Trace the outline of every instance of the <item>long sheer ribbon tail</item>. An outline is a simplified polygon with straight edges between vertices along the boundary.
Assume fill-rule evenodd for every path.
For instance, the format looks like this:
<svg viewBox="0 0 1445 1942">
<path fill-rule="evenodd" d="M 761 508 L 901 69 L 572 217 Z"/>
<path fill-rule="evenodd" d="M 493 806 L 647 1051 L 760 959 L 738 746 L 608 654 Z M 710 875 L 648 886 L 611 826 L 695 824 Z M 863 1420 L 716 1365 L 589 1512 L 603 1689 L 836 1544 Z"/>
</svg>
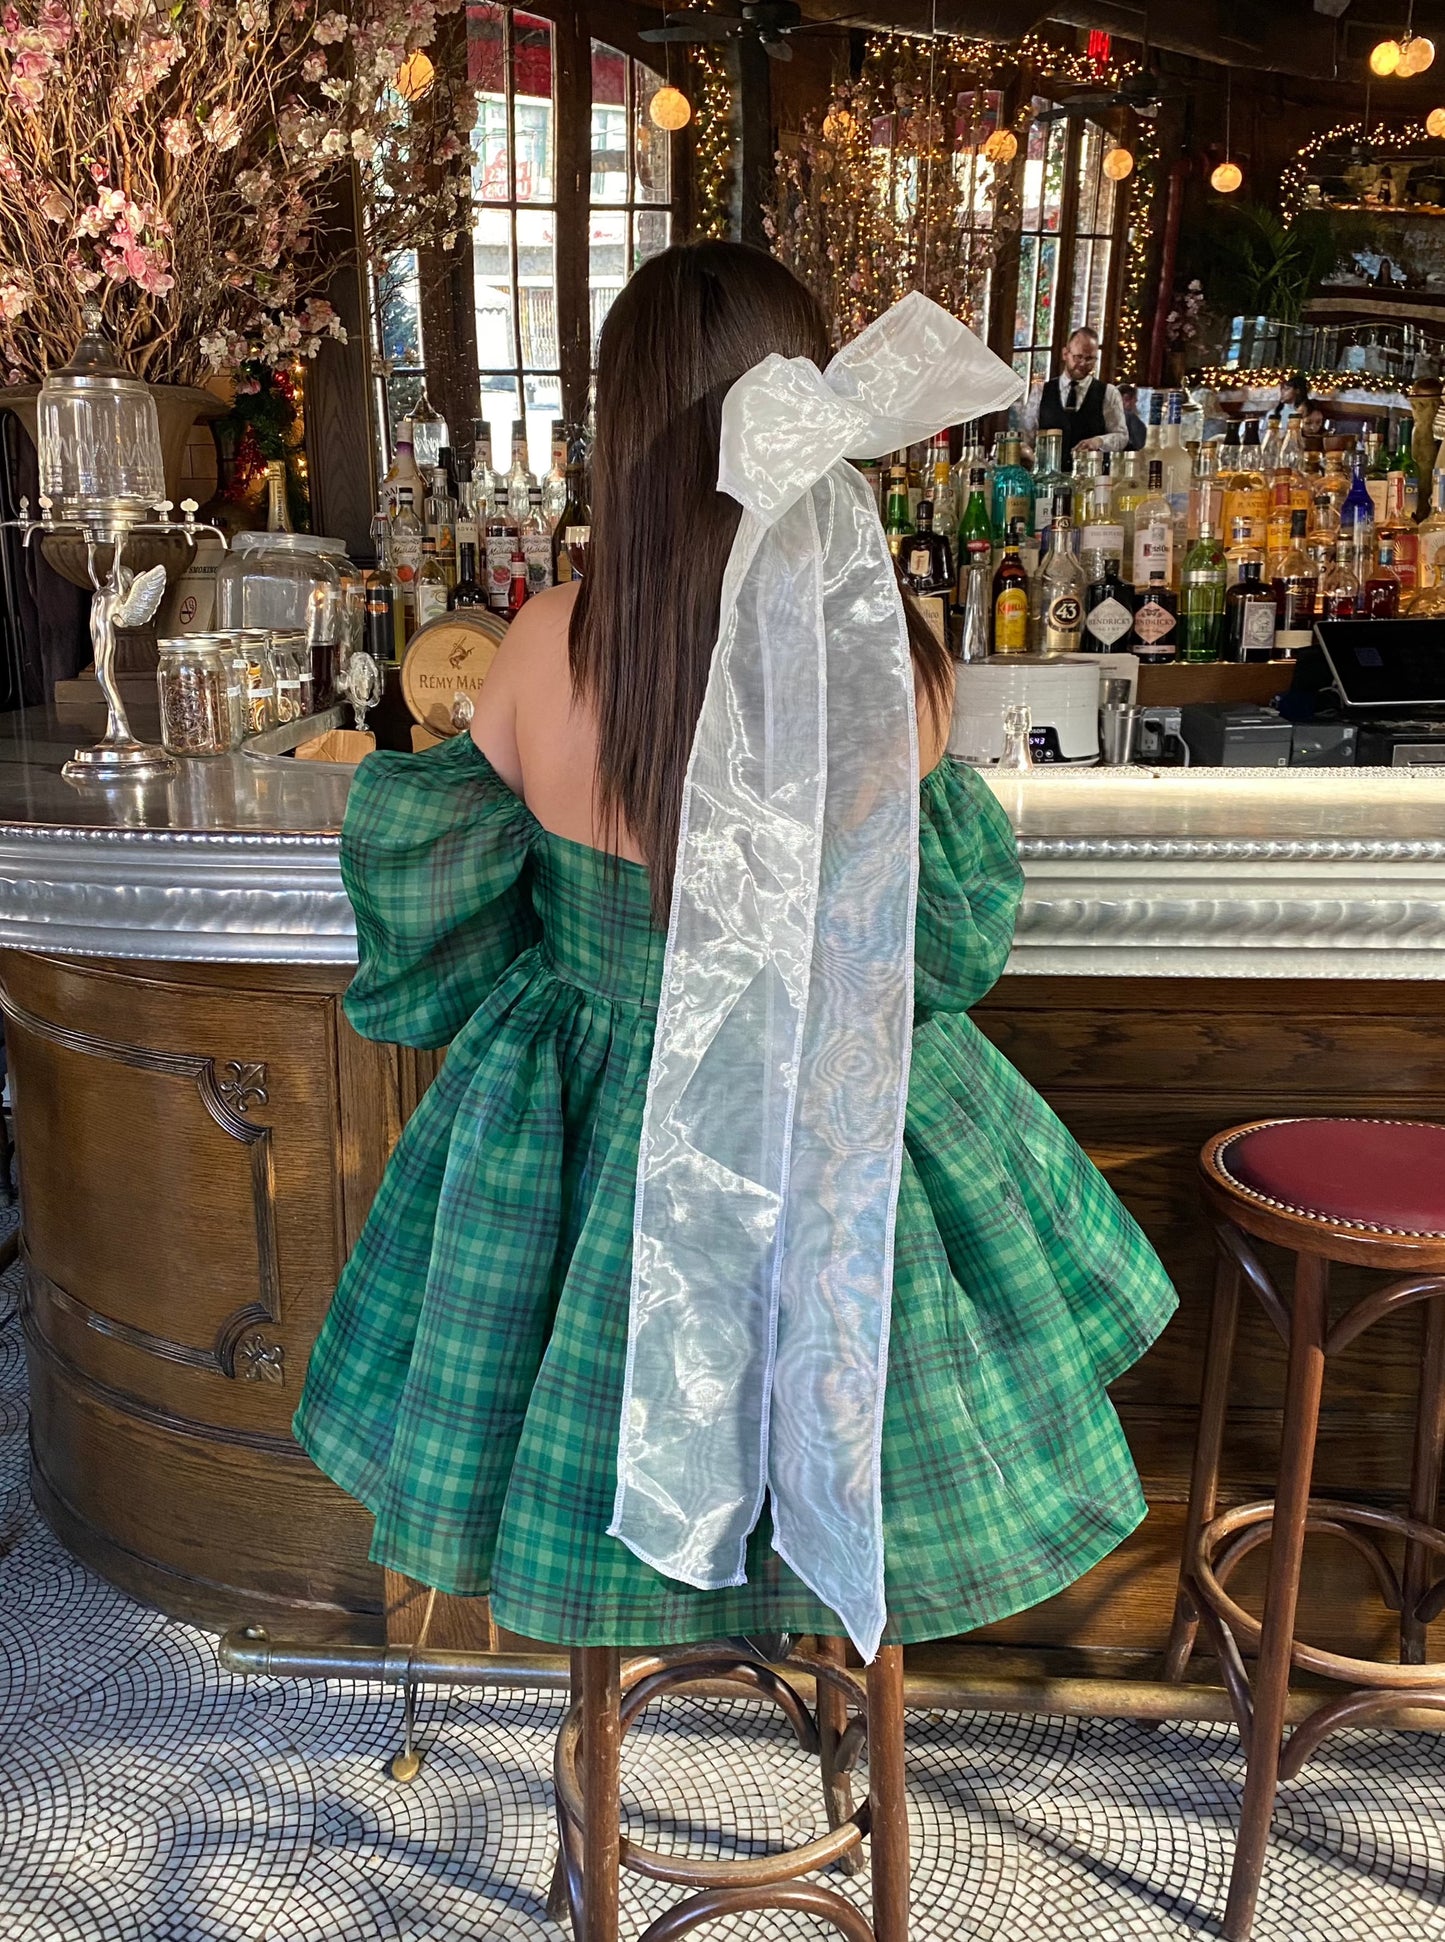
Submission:
<svg viewBox="0 0 1445 1942">
<path fill-rule="evenodd" d="M 871 492 L 843 457 L 869 457 L 1016 398 L 1022 384 L 957 321 L 916 295 L 867 330 L 821 374 L 805 360 L 767 359 L 732 389 L 725 406 L 720 484 L 746 508 L 725 576 L 718 638 L 685 786 L 667 953 L 639 1155 L 627 1368 L 612 1533 L 666 1575 L 706 1590 L 743 1582 L 746 1541 L 771 1490 L 776 1550 L 872 1658 L 885 1623 L 880 1451 L 912 1013 L 918 762 L 912 665 L 902 604 Z"/>
</svg>

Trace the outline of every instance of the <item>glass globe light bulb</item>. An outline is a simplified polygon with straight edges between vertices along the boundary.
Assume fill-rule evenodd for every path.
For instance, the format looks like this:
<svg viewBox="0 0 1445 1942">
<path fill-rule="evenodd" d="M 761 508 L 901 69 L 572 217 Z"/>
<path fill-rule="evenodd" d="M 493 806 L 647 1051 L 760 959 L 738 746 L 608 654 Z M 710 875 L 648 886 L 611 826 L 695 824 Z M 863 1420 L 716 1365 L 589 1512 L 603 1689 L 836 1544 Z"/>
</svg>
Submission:
<svg viewBox="0 0 1445 1942">
<path fill-rule="evenodd" d="M 1435 50 L 1433 42 L 1424 36 L 1412 36 L 1402 44 L 1400 60 L 1396 71 L 1399 76 L 1413 77 L 1425 73 L 1434 62 Z"/>
<path fill-rule="evenodd" d="M 1116 182 L 1123 182 L 1132 172 L 1135 165 L 1135 157 L 1126 147 L 1116 147 L 1105 156 L 1102 167 L 1104 175 L 1109 179 Z"/>
<path fill-rule="evenodd" d="M 1387 77 L 1395 74 L 1400 65 L 1402 50 L 1399 43 L 1391 39 L 1378 43 L 1372 50 L 1369 57 L 1369 65 L 1373 74 L 1382 77 Z"/>
<path fill-rule="evenodd" d="M 1241 186 L 1243 178 L 1241 169 L 1233 161 L 1227 160 L 1217 166 L 1212 173 L 1210 179 L 1212 187 L 1217 191 L 1224 194 L 1232 193 Z"/>
<path fill-rule="evenodd" d="M 983 147 L 983 154 L 990 161 L 998 165 L 1004 165 L 1012 161 L 1016 157 L 1018 150 L 1018 140 L 1011 130 L 1004 129 L 996 132 L 988 138 Z"/>
<path fill-rule="evenodd" d="M 692 117 L 692 106 L 683 92 L 674 87 L 667 86 L 657 90 L 651 99 L 648 109 L 649 118 L 657 128 L 669 132 L 675 132 L 686 126 Z"/>
<path fill-rule="evenodd" d="M 1426 119 L 1426 130 L 1432 136 L 1438 138 L 1445 137 L 1445 108 L 1438 107 L 1431 110 Z"/>
<path fill-rule="evenodd" d="M 435 76 L 434 64 L 423 50 L 419 49 L 410 54 L 395 76 L 396 89 L 403 99 L 410 103 L 421 99 L 432 86 Z"/>
</svg>

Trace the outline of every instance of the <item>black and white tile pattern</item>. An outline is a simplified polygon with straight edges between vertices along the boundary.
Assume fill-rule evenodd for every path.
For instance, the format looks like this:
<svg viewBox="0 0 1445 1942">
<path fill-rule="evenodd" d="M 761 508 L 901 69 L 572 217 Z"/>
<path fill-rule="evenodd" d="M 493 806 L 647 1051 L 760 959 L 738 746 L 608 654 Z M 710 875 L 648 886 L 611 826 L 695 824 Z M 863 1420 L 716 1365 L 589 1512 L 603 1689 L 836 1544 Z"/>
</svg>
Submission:
<svg viewBox="0 0 1445 1942">
<path fill-rule="evenodd" d="M 0 1285 L 0 1937 L 13 1942 L 563 1942 L 543 1911 L 554 1851 L 548 1776 L 560 1704 L 554 1695 L 433 1690 L 419 1703 L 424 1768 L 409 1787 L 391 1781 L 385 1763 L 400 1743 L 400 1698 L 382 1687 L 236 1680 L 218 1669 L 211 1638 L 140 1608 L 72 1561 L 39 1520 L 26 1493 L 24 1376 L 13 1270 Z M 909 1714 L 909 1779 L 917 1942 L 1157 1942 L 1218 1932 L 1241 1768 L 1233 1732 L 1217 1726 L 1147 1732 L 1125 1723 Z M 1445 1942 L 1445 1741 L 1429 1735 L 1341 1735 L 1283 1800 L 1257 1931 L 1259 1942 Z M 653 1709 L 625 1742 L 627 1825 L 648 1844 L 715 1853 L 793 1844 L 823 1830 L 816 1774 L 776 1714 L 748 1703 L 676 1699 Z M 705 1934 L 771 1942 L 804 1942 L 825 1932 L 806 1917 L 765 1913 L 714 1925 Z M 624 1876 L 624 1932 L 636 1934 L 678 1891 Z M 836 1886 L 866 1900 L 868 1876 Z"/>
</svg>

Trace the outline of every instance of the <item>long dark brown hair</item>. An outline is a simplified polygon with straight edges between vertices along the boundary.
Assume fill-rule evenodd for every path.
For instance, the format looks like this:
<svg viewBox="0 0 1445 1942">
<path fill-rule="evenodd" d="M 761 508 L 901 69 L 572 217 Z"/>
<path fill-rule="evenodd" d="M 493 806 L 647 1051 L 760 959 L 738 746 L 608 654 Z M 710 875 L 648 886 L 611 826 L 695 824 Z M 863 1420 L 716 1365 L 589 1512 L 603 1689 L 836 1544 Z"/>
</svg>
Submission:
<svg viewBox="0 0 1445 1942">
<path fill-rule="evenodd" d="M 723 572 L 741 514 L 737 503 L 717 490 L 721 410 L 730 385 L 771 352 L 826 363 L 830 349 L 824 316 L 815 298 L 789 270 L 763 251 L 723 241 L 675 246 L 642 266 L 619 293 L 604 323 L 598 350 L 591 551 L 569 630 L 573 690 L 594 712 L 598 735 L 598 809 L 610 842 L 623 822 L 649 863 L 654 920 L 663 927 L 668 920 L 684 778 L 717 633 Z M 952 674 L 946 650 L 910 612 L 910 635 L 919 686 L 937 721 L 948 708 Z"/>
</svg>

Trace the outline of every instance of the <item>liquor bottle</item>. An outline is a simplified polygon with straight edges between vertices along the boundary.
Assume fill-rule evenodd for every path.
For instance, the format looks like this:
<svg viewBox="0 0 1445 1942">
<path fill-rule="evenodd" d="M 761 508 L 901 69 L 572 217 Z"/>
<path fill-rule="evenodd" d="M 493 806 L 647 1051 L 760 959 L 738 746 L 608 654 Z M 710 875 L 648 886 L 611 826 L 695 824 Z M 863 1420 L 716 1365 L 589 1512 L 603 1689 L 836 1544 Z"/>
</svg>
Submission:
<svg viewBox="0 0 1445 1942">
<path fill-rule="evenodd" d="M 1163 487 L 1172 507 L 1178 540 L 1182 548 L 1188 520 L 1191 477 L 1191 459 L 1182 439 L 1182 393 L 1176 389 L 1169 391 L 1166 398 L 1160 452 L 1163 469 Z"/>
<path fill-rule="evenodd" d="M 1235 584 L 1242 577 L 1245 564 L 1257 563 L 1263 573 L 1264 557 L 1262 549 L 1254 544 L 1251 534 L 1251 521 L 1246 515 L 1234 521 L 1229 544 L 1225 552 L 1227 586 Z"/>
<path fill-rule="evenodd" d="M 268 495 L 267 531 L 289 533 L 294 530 L 289 509 L 288 496 L 287 465 L 284 459 L 268 461 L 266 470 Z"/>
<path fill-rule="evenodd" d="M 509 618 L 515 618 L 529 597 L 529 581 L 527 561 L 519 546 L 514 551 L 510 569 L 507 606 L 506 610 Z"/>
<path fill-rule="evenodd" d="M 1151 390 L 1146 425 L 1145 445 L 1142 449 L 1145 470 L 1154 460 L 1162 458 L 1162 437 L 1164 392 L 1156 387 Z"/>
<path fill-rule="evenodd" d="M 486 591 L 477 579 L 477 547 L 475 541 L 463 540 L 459 547 L 459 563 L 457 580 L 448 597 L 448 609 L 453 610 L 484 607 L 488 604 Z"/>
<path fill-rule="evenodd" d="M 1417 587 L 1421 590 L 1430 589 L 1445 581 L 1445 470 L 1433 473 L 1432 511 L 1417 528 Z"/>
<path fill-rule="evenodd" d="M 456 479 L 455 555 L 453 585 L 460 570 L 460 551 L 464 543 L 470 544 L 475 554 L 479 541 L 479 528 L 473 498 L 474 488 L 471 464 L 465 459 L 454 460 L 454 471 Z"/>
<path fill-rule="evenodd" d="M 1335 556 L 1335 548 L 1340 532 L 1339 514 L 1328 492 L 1322 489 L 1314 494 L 1310 508 L 1305 540 L 1305 549 L 1313 561 L 1318 579 L 1321 583 Z"/>
<path fill-rule="evenodd" d="M 1019 654 L 1027 652 L 1030 608 L 1029 585 L 1020 554 L 1022 515 L 1005 536 L 1003 556 L 993 576 L 992 595 L 994 653 Z"/>
<path fill-rule="evenodd" d="M 935 436 L 930 448 L 931 460 L 927 495 L 933 503 L 935 531 L 953 540 L 958 527 L 958 508 L 953 486 L 948 436 L 945 432 Z"/>
<path fill-rule="evenodd" d="M 520 522 L 522 551 L 527 564 L 529 596 L 548 590 L 553 583 L 553 553 L 552 536 L 543 509 L 543 494 L 541 486 L 534 483 L 529 489 L 527 512 Z"/>
<path fill-rule="evenodd" d="M 386 533 L 378 534 L 377 527 L 387 528 L 385 514 L 373 521 L 373 540 L 379 545 L 377 566 L 366 574 L 364 582 L 364 609 L 363 642 L 366 650 L 381 666 L 400 659 L 401 619 L 394 578 L 386 563 Z"/>
<path fill-rule="evenodd" d="M 514 421 L 512 431 L 512 465 L 506 482 L 509 504 L 514 514 L 520 517 L 522 502 L 529 497 L 535 483 L 527 464 L 527 448 L 524 421 Z"/>
<path fill-rule="evenodd" d="M 1401 603 L 1401 587 L 1399 578 L 1394 569 L 1394 542 L 1392 534 L 1380 533 L 1377 542 L 1377 560 L 1374 567 L 1363 580 L 1359 610 L 1366 618 L 1397 618 Z"/>
<path fill-rule="evenodd" d="M 1258 464 L 1258 421 L 1251 418 L 1245 423 L 1235 468 L 1224 476 L 1222 510 L 1223 530 L 1233 533 L 1235 521 L 1242 517 L 1250 520 L 1250 537 L 1255 545 L 1265 546 L 1270 499 L 1268 483 Z"/>
<path fill-rule="evenodd" d="M 1365 487 L 1371 499 L 1374 523 L 1378 526 L 1384 520 L 1389 470 L 1389 457 L 1386 438 L 1378 432 L 1373 431 L 1367 434 L 1364 473 Z"/>
<path fill-rule="evenodd" d="M 967 492 L 960 515 L 957 532 L 957 555 L 961 564 L 973 542 L 984 539 L 992 548 L 993 534 L 986 498 L 986 471 L 982 465 L 970 467 L 967 477 Z"/>
<path fill-rule="evenodd" d="M 1402 587 L 1402 603 L 1414 591 L 1417 582 L 1418 534 L 1414 522 L 1405 513 L 1403 473 L 1393 470 L 1387 481 L 1385 517 L 1376 527 L 1377 543 L 1388 533 L 1394 542 L 1393 565 Z"/>
<path fill-rule="evenodd" d="M 519 537 L 505 499 L 496 497 L 489 514 L 486 530 L 486 586 L 489 606 L 495 613 L 506 614 L 509 610 L 512 559 Z"/>
<path fill-rule="evenodd" d="M 1309 644 L 1313 625 L 1318 581 L 1314 564 L 1305 549 L 1307 515 L 1301 510 L 1293 514 L 1290 543 L 1273 576 L 1278 622 L 1276 640 L 1277 652 L 1290 656 Z"/>
<path fill-rule="evenodd" d="M 1321 579 L 1318 604 L 1322 617 L 1327 619 L 1350 618 L 1358 614 L 1361 594 L 1360 583 L 1353 565 L 1354 547 L 1350 540 L 1341 537 L 1336 543 L 1333 557 Z"/>
<path fill-rule="evenodd" d="M 1289 472 L 1279 469 L 1274 475 L 1270 488 L 1270 500 L 1265 539 L 1265 576 L 1272 581 L 1275 577 L 1278 563 L 1289 550 L 1291 542 L 1293 509 L 1293 481 Z"/>
<path fill-rule="evenodd" d="M 1210 524 L 1206 522 L 1186 557 L 1182 568 L 1178 634 L 1179 638 L 1178 658 L 1182 661 L 1203 663 L 1219 661 L 1222 642 L 1226 571 L 1225 553 Z"/>
<path fill-rule="evenodd" d="M 1124 454 L 1121 475 L 1115 484 L 1113 496 L 1113 516 L 1121 529 L 1122 539 L 1120 555 L 1121 562 L 1128 571 L 1132 571 L 1135 533 L 1135 518 L 1138 507 L 1147 495 L 1147 488 L 1141 468 L 1141 452 L 1131 451 Z"/>
<path fill-rule="evenodd" d="M 1171 663 L 1176 657 L 1177 603 L 1175 594 L 1168 587 L 1164 569 L 1157 565 L 1151 568 L 1146 588 L 1136 608 L 1132 651 L 1143 664 Z"/>
<path fill-rule="evenodd" d="M 495 500 L 496 484 L 492 468 L 492 444 L 490 432 L 485 420 L 477 419 L 473 421 L 474 435 L 471 505 L 479 531 L 484 531 Z"/>
<path fill-rule="evenodd" d="M 417 466 L 414 455 L 412 420 L 408 416 L 399 423 L 392 461 L 383 483 L 382 502 L 387 512 L 393 512 L 399 502 L 400 492 L 404 489 L 411 491 L 413 508 L 424 504 L 426 484 Z"/>
<path fill-rule="evenodd" d="M 1331 438 L 1324 452 L 1322 488 L 1329 493 L 1332 503 L 1337 511 L 1341 511 L 1349 493 L 1352 482 L 1352 471 L 1346 466 L 1345 454 L 1338 441 Z"/>
<path fill-rule="evenodd" d="M 566 506 L 567 494 L 567 473 L 570 445 L 567 426 L 562 420 L 554 420 L 552 428 L 551 467 L 541 489 L 541 511 L 546 522 L 549 538 L 554 535 Z"/>
<path fill-rule="evenodd" d="M 1062 492 L 1056 495 L 1050 546 L 1035 578 L 1032 603 L 1035 611 L 1034 649 L 1052 655 L 1078 652 L 1082 633 L 1085 585 L 1083 571 L 1074 554 L 1071 533 L 1072 522 L 1064 508 L 1069 502 Z"/>
<path fill-rule="evenodd" d="M 553 578 L 555 584 L 564 584 L 580 575 L 572 559 L 567 536 L 572 531 L 590 531 L 591 517 L 586 488 L 586 470 L 580 444 L 574 444 L 570 452 L 566 475 L 566 500 L 553 534 Z"/>
<path fill-rule="evenodd" d="M 907 583 L 914 592 L 922 594 L 952 594 L 954 586 L 954 571 L 952 551 L 946 536 L 934 530 L 934 509 L 932 501 L 925 499 L 919 504 L 917 529 L 905 539 L 901 552 L 902 570 Z"/>
<path fill-rule="evenodd" d="M 1014 526 L 1021 522 L 1020 540 L 1034 534 L 1033 485 L 1032 475 L 1022 463 L 1020 438 L 1008 433 L 1000 438 L 992 485 L 991 519 L 996 543 L 1002 544 Z"/>
<path fill-rule="evenodd" d="M 1257 556 L 1243 563 L 1241 578 L 1227 589 L 1225 597 L 1225 648 L 1227 659 L 1237 662 L 1271 661 L 1276 658 L 1277 607 L 1273 589 L 1262 581 L 1262 562 Z"/>
<path fill-rule="evenodd" d="M 895 464 L 889 474 L 884 521 L 884 528 L 889 551 L 895 560 L 899 560 L 904 542 L 912 530 L 912 521 L 910 515 L 906 467 Z"/>
<path fill-rule="evenodd" d="M 391 563 L 402 609 L 405 638 L 409 640 L 416 627 L 416 586 L 422 563 L 423 527 L 413 505 L 413 494 L 410 487 L 400 484 L 396 489 L 396 508 L 391 519 Z"/>
<path fill-rule="evenodd" d="M 1191 543 L 1198 537 L 1201 525 L 1206 519 L 1219 530 L 1220 502 L 1221 497 L 1217 481 L 1218 447 L 1212 442 L 1201 441 L 1194 456 L 1186 539 Z"/>
<path fill-rule="evenodd" d="M 432 539 L 436 556 L 448 584 L 454 576 L 455 565 L 457 501 L 451 448 L 444 446 L 440 449 L 425 503 L 425 533 Z"/>
<path fill-rule="evenodd" d="M 1115 511 L 1111 465 L 1112 453 L 1096 454 L 1100 461 L 1099 470 L 1089 486 L 1082 509 L 1079 548 L 1081 557 L 1095 552 L 1122 561 L 1125 556 L 1123 526 Z"/>
<path fill-rule="evenodd" d="M 1085 652 L 1110 652 L 1122 647 L 1134 626 L 1135 606 L 1133 587 L 1121 577 L 1119 556 L 1091 550 L 1085 554 L 1086 583 L 1083 625 L 1080 647 Z"/>
<path fill-rule="evenodd" d="M 1037 436 L 1032 484 L 1033 510 L 1030 530 L 1041 536 L 1053 519 L 1055 494 L 1061 489 L 1070 487 L 1070 479 L 1063 469 L 1063 430 L 1043 430 Z"/>
<path fill-rule="evenodd" d="M 1412 523 L 1418 518 L 1420 473 L 1413 455 L 1413 418 L 1409 412 L 1402 415 L 1401 431 L 1392 469 L 1402 479 L 1402 516 Z"/>
<path fill-rule="evenodd" d="M 1172 582 L 1174 561 L 1173 510 L 1163 491 L 1163 470 L 1161 460 L 1155 459 L 1149 462 L 1147 495 L 1135 510 L 1132 584 L 1140 591 L 1149 586 L 1156 568 L 1161 570 L 1166 584 Z"/>
<path fill-rule="evenodd" d="M 968 542 L 960 585 L 960 605 L 963 613 L 958 659 L 965 663 L 987 660 L 991 645 L 992 570 L 991 547 L 989 540 L 976 538 Z"/>
<path fill-rule="evenodd" d="M 1374 502 L 1368 490 L 1363 468 L 1357 457 L 1346 496 L 1341 506 L 1341 530 L 1354 544 L 1356 561 L 1363 566 L 1372 552 L 1375 523 Z"/>
<path fill-rule="evenodd" d="M 423 626 L 429 621 L 445 614 L 448 608 L 448 588 L 446 575 L 441 563 L 435 538 L 429 532 L 423 538 L 423 557 L 415 588 L 417 627 Z"/>
</svg>

